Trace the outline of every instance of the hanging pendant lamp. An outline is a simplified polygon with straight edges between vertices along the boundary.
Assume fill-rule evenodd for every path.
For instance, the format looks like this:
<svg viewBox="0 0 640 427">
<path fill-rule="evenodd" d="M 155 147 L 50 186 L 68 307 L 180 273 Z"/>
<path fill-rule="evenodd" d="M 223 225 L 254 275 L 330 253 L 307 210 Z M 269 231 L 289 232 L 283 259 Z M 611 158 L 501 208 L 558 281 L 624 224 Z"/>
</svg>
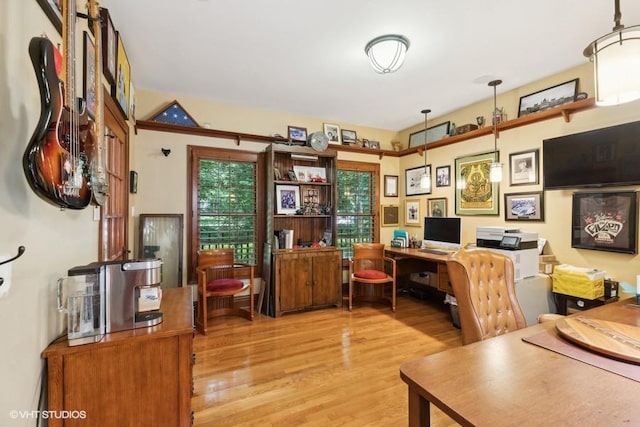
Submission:
<svg viewBox="0 0 640 427">
<path fill-rule="evenodd" d="M 420 187 L 423 189 L 430 189 L 431 178 L 429 169 L 427 166 L 427 115 L 432 111 L 429 109 L 425 109 L 420 112 L 424 115 L 424 148 L 423 152 L 424 162 L 424 171 L 421 177 L 420 182 Z"/>
<path fill-rule="evenodd" d="M 594 63 L 594 76 L 596 95 L 596 104 L 600 106 L 616 105 L 632 101 L 640 98 L 640 25 L 625 28 L 620 22 L 621 20 L 620 4 L 619 0 L 615 0 L 614 26 L 611 33 L 603 36 L 594 41 L 585 48 L 583 54 Z"/>
<path fill-rule="evenodd" d="M 493 87 L 494 107 L 492 115 L 493 121 L 494 149 L 494 157 L 493 161 L 490 166 L 490 181 L 493 183 L 498 183 L 502 181 L 503 164 L 498 161 L 497 140 L 497 129 L 498 121 L 496 117 L 497 105 L 496 86 L 502 83 L 502 80 L 493 80 L 488 83 L 489 86 Z"/>
</svg>

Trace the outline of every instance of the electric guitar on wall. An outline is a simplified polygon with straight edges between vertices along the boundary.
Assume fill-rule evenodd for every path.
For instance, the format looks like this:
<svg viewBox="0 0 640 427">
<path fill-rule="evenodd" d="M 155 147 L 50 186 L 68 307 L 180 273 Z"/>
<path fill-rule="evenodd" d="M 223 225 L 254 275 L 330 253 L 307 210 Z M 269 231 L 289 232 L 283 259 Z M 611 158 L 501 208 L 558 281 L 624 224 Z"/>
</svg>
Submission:
<svg viewBox="0 0 640 427">
<path fill-rule="evenodd" d="M 88 131 L 88 117 L 84 100 L 75 97 L 76 83 L 75 44 L 76 0 L 63 0 L 63 46 L 65 53 L 65 60 L 63 64 L 63 73 L 67 77 L 64 83 L 59 79 L 54 62 L 55 48 L 50 40 L 44 37 L 33 37 L 29 45 L 29 52 L 39 85 L 41 104 L 41 111 L 39 120 L 23 156 L 23 168 L 29 185 L 36 194 L 48 202 L 62 208 L 83 209 L 89 204 L 92 198 L 92 192 L 88 183 L 89 174 L 88 159 L 85 149 L 85 144 L 91 144 L 91 135 Z"/>
<path fill-rule="evenodd" d="M 101 20 L 96 0 L 89 0 L 88 4 L 89 10 L 89 22 L 93 27 L 93 32 L 95 35 L 95 53 L 94 64 L 95 86 L 95 100 L 96 104 L 94 121 L 89 131 L 91 133 L 93 141 L 97 141 L 97 145 L 88 148 L 90 182 L 89 183 L 95 203 L 99 205 L 103 205 L 108 197 L 108 190 L 105 137 L 103 92 L 102 75 L 102 35 Z"/>
</svg>

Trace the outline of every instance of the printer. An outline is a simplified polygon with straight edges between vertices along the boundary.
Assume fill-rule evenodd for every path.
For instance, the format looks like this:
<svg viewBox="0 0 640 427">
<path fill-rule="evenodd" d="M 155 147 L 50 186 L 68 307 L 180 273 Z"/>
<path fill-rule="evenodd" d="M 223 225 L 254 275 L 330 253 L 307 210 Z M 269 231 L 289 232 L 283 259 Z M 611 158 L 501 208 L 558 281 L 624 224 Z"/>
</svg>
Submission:
<svg viewBox="0 0 640 427">
<path fill-rule="evenodd" d="M 529 277 L 534 276 L 538 274 L 538 233 L 524 232 L 517 228 L 494 226 L 476 227 L 476 243 L 477 247 L 489 249 L 507 256 L 513 260 L 516 281 Z"/>
</svg>

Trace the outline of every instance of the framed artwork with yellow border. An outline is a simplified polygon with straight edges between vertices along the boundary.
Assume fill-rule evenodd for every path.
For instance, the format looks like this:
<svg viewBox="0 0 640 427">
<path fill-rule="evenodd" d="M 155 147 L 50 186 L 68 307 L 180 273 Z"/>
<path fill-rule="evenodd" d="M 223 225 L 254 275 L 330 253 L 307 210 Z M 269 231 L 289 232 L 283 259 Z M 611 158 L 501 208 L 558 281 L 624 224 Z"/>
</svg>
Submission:
<svg viewBox="0 0 640 427">
<path fill-rule="evenodd" d="M 381 205 L 381 226 L 384 227 L 394 226 L 398 226 L 399 222 L 399 205 Z"/>
<path fill-rule="evenodd" d="M 456 182 L 455 199 L 455 215 L 499 215 L 499 184 L 490 182 L 490 166 L 493 161 L 498 159 L 498 152 L 489 152 L 480 154 L 466 156 L 455 159 Z"/>
</svg>

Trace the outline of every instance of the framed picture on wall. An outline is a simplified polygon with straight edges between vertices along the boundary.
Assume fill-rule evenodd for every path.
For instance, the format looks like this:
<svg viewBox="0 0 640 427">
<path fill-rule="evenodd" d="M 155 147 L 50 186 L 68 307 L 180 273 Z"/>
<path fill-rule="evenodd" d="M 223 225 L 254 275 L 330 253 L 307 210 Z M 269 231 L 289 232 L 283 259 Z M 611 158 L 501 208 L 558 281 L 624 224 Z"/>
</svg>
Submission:
<svg viewBox="0 0 640 427">
<path fill-rule="evenodd" d="M 405 222 L 404 220 L 406 226 L 421 226 L 420 205 L 420 199 L 407 199 L 405 202 Z"/>
<path fill-rule="evenodd" d="M 436 217 L 447 217 L 447 198 L 432 198 L 427 200 L 427 206 L 428 210 L 427 212 L 427 216 Z"/>
<path fill-rule="evenodd" d="M 539 149 L 534 150 L 509 154 L 510 174 L 510 183 L 512 186 L 517 185 L 538 184 L 539 178 Z"/>
<path fill-rule="evenodd" d="M 637 196 L 635 191 L 622 191 L 620 192 L 582 192 L 574 193 L 572 199 L 572 236 L 571 247 L 576 248 L 635 254 L 637 253 Z"/>
<path fill-rule="evenodd" d="M 408 196 L 426 194 L 431 194 L 431 180 L 429 180 L 427 188 L 421 188 L 421 178 L 425 171 L 425 166 L 420 166 L 415 168 L 405 169 L 405 179 L 406 195 Z M 431 174 L 431 165 L 426 165 L 427 170 L 429 177 Z"/>
<path fill-rule="evenodd" d="M 527 193 L 513 193 L 504 195 L 505 208 L 505 221 L 513 220 L 522 221 L 544 221 L 544 192 L 529 192 Z"/>
<path fill-rule="evenodd" d="M 100 16 L 104 24 L 102 26 L 102 50 L 103 74 L 109 85 L 114 85 L 116 80 L 117 44 L 117 35 L 112 21 L 109 12 L 107 8 L 100 8 Z"/>
<path fill-rule="evenodd" d="M 384 175 L 384 197 L 398 197 L 398 176 L 394 175 Z"/>
<path fill-rule="evenodd" d="M 381 226 L 383 227 L 394 226 L 398 226 L 399 222 L 399 207 L 396 205 L 381 205 Z"/>
<path fill-rule="evenodd" d="M 59 34 L 62 34 L 62 0 L 36 0 L 44 12 L 56 29 Z"/>
<path fill-rule="evenodd" d="M 455 215 L 499 215 L 498 183 L 491 183 L 490 178 L 490 165 L 495 160 L 496 153 L 491 152 L 462 157 L 455 159 L 456 181 L 456 186 Z"/>
<path fill-rule="evenodd" d="M 129 119 L 129 110 L 130 102 L 129 98 L 130 92 L 130 67 L 124 44 L 122 38 L 118 32 L 117 37 L 116 83 L 112 88 L 112 95 L 120 109 L 125 119 Z"/>
</svg>

